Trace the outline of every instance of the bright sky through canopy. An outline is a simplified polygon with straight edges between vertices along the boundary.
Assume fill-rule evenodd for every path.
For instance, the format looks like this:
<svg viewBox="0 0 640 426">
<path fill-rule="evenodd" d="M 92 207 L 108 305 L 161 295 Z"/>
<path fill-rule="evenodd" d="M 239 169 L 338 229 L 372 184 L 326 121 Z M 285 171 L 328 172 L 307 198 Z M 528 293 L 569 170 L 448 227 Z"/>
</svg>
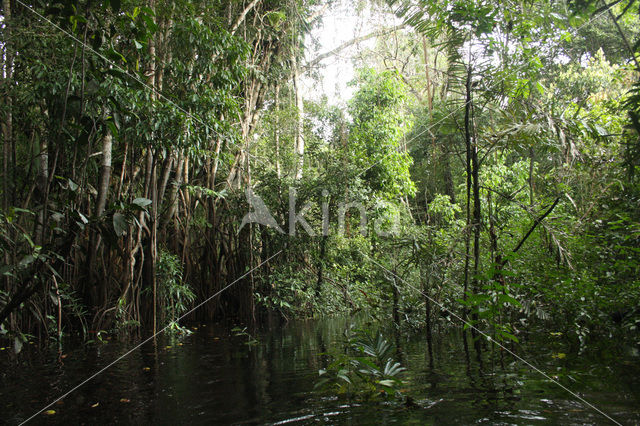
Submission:
<svg viewBox="0 0 640 426">
<path fill-rule="evenodd" d="M 366 9 L 358 12 L 353 1 L 338 0 L 323 16 L 321 25 L 313 30 L 308 40 L 307 61 L 311 60 L 318 55 L 332 50 L 350 40 L 370 33 L 384 26 L 390 26 L 398 24 L 390 13 L 384 16 L 379 12 Z M 305 97 L 319 99 L 322 95 L 326 95 L 330 104 L 337 105 L 343 104 L 353 96 L 354 88 L 346 85 L 356 76 L 352 57 L 358 52 L 375 46 L 376 38 L 372 38 L 349 47 L 322 61 L 316 71 L 320 79 L 317 83 L 310 75 L 306 75 L 304 81 Z M 319 49 L 313 49 L 314 42 L 319 43 Z"/>
</svg>

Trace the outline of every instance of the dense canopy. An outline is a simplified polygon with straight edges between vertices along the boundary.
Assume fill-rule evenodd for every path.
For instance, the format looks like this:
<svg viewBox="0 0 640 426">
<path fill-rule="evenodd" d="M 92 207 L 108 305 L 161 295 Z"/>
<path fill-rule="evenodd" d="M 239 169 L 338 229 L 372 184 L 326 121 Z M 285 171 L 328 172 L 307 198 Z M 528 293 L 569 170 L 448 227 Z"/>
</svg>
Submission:
<svg viewBox="0 0 640 426">
<path fill-rule="evenodd" d="M 582 348 L 603 335 L 634 344 L 640 341 L 640 20 L 637 0 L 577 1 L 396 0 L 351 2 L 308 0 L 247 0 L 243 1 L 129 0 L 75 1 L 3 0 L 1 25 L 0 174 L 0 337 L 18 353 L 28 341 L 44 346 L 73 338 L 94 339 L 98 336 L 146 337 L 158 332 L 189 333 L 189 322 L 229 320 L 247 325 L 265 324 L 273 318 L 318 318 L 363 313 L 380 323 L 427 333 L 429 356 L 433 331 L 460 326 L 478 354 L 494 343 L 517 350 L 521 337 L 542 326 Z M 347 8 L 364 30 L 336 48 L 318 42 L 326 15 L 334 8 Z M 354 96 L 336 101 L 317 90 L 333 58 L 346 55 L 356 72 L 349 86 Z M 386 26 L 357 18 L 366 12 Z"/>
</svg>

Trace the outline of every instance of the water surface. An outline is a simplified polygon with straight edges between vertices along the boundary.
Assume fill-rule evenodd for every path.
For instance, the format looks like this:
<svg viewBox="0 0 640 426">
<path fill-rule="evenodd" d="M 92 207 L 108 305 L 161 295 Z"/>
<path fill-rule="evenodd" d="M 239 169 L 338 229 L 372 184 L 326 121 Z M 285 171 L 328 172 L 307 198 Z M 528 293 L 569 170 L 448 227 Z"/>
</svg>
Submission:
<svg viewBox="0 0 640 426">
<path fill-rule="evenodd" d="M 481 365 L 473 352 L 465 353 L 459 330 L 435 335 L 434 367 L 430 369 L 424 338 L 418 333 L 396 339 L 401 348 L 399 357 L 407 369 L 402 390 L 413 402 L 410 406 L 393 400 L 368 402 L 338 397 L 313 388 L 318 378 L 318 370 L 326 365 L 324 353 L 340 350 L 349 319 L 333 319 L 318 321 L 293 321 L 271 329 L 253 332 L 258 344 L 247 346 L 248 336 L 236 336 L 227 327 L 199 325 L 192 335 L 181 338 L 160 337 L 155 344 L 148 343 L 52 407 L 56 414 L 38 416 L 34 424 L 311 424 L 322 423 L 345 424 L 576 424 L 611 424 L 606 418 L 578 401 L 558 386 L 497 348 L 492 358 L 485 353 Z M 544 331 L 531 336 L 518 347 L 518 353 L 566 386 L 623 424 L 640 424 L 640 358 L 636 347 L 618 348 L 611 342 L 604 341 L 578 353 L 561 339 Z M 55 350 L 37 354 L 34 348 L 14 361 L 9 360 L 8 349 L 1 354 L 0 405 L 3 421 L 13 425 L 19 423 L 130 349 L 135 344 L 111 341 L 106 344 L 66 346 L 61 359 Z"/>
</svg>

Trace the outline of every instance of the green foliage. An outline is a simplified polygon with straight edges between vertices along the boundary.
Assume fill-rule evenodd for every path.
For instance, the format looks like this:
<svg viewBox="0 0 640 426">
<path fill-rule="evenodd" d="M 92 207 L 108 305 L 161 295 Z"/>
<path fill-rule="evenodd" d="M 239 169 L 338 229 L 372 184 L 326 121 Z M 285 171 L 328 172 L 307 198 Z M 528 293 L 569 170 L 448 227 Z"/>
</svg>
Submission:
<svg viewBox="0 0 640 426">
<path fill-rule="evenodd" d="M 399 387 L 403 383 L 400 377 L 405 368 L 393 359 L 394 347 L 379 333 L 374 333 L 364 330 L 355 330 L 351 327 L 345 331 L 345 346 L 344 351 L 336 355 L 326 354 L 332 358 L 326 369 L 320 369 L 319 374 L 320 378 L 315 387 L 325 388 L 351 398 L 356 398 L 369 400 L 391 396 L 399 397 Z"/>
<path fill-rule="evenodd" d="M 388 72 L 377 73 L 370 69 L 365 69 L 360 71 L 357 81 L 360 86 L 350 103 L 349 112 L 353 119 L 349 139 L 353 164 L 358 171 L 364 171 L 364 178 L 374 191 L 382 197 L 389 197 L 415 193 L 415 188 L 409 174 L 410 156 L 402 151 L 401 140 L 403 135 L 409 128 L 406 118 L 401 113 L 400 107 L 406 95 L 404 87 L 396 74 Z"/>
<path fill-rule="evenodd" d="M 165 250 L 161 250 L 159 254 L 157 269 L 157 276 L 159 292 L 159 301 L 163 313 L 161 317 L 171 320 L 169 331 L 182 332 L 187 332 L 175 320 L 187 311 L 196 297 L 188 283 L 183 281 L 181 260 L 176 256 Z"/>
</svg>

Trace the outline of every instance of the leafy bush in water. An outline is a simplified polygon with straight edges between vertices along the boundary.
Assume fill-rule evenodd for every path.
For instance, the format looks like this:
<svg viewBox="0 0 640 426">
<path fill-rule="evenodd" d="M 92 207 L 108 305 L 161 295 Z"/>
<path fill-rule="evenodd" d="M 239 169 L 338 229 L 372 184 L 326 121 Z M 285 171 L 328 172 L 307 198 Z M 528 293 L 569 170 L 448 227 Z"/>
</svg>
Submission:
<svg viewBox="0 0 640 426">
<path fill-rule="evenodd" d="M 315 386 L 335 391 L 339 394 L 345 394 L 350 397 L 355 396 L 365 399 L 373 399 L 390 395 L 399 396 L 399 386 L 403 383 L 399 376 L 405 369 L 400 363 L 395 361 L 392 355 L 394 348 L 381 334 L 360 330 L 351 335 L 352 329 L 345 331 L 346 339 L 346 348 L 334 355 L 327 354 L 332 359 L 327 368 L 319 370 L 320 379 Z"/>
<path fill-rule="evenodd" d="M 160 302 L 162 309 L 163 318 L 168 318 L 172 321 L 170 330 L 177 331 L 185 331 L 178 324 L 175 319 L 188 310 L 189 306 L 195 299 L 195 295 L 188 284 L 183 281 L 182 276 L 182 266 L 178 257 L 164 250 L 160 250 L 157 268 L 157 274 Z"/>
</svg>

